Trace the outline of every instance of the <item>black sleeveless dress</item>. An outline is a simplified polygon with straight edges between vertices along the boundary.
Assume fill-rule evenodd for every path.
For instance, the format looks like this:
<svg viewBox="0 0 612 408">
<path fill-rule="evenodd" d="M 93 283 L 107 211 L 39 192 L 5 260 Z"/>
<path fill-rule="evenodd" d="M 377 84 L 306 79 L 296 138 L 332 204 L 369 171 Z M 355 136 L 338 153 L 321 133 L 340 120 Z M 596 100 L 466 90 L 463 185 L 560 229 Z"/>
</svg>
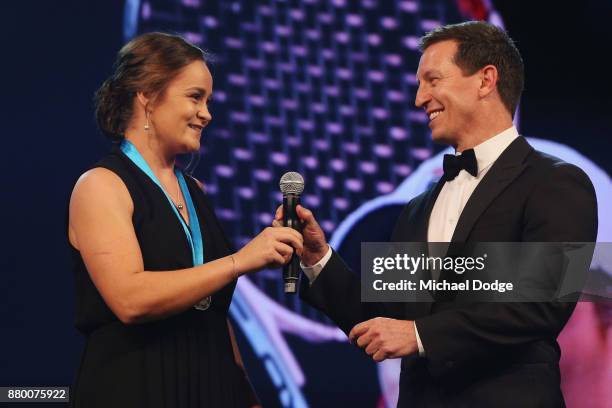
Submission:
<svg viewBox="0 0 612 408">
<path fill-rule="evenodd" d="M 192 308 L 177 315 L 161 320 L 143 324 L 125 325 L 110 310 L 92 282 L 78 250 L 72 248 L 75 265 L 76 314 L 75 325 L 86 337 L 86 343 L 71 394 L 71 405 L 78 408 L 111 407 L 151 408 L 166 407 L 244 407 L 250 405 L 252 394 L 243 372 L 235 363 L 226 319 L 235 283 L 229 285 L 213 295 L 210 308 L 202 312 Z M 143 257 L 145 271 L 175 270 L 192 267 L 192 257 L 190 247 L 181 225 L 162 190 L 118 149 L 95 165 L 115 172 L 126 184 L 134 204 L 133 224 Z M 207 199 L 194 180 L 187 176 L 186 180 L 201 226 L 204 248 L 204 261 L 206 262 L 231 254 L 231 248 Z"/>
</svg>

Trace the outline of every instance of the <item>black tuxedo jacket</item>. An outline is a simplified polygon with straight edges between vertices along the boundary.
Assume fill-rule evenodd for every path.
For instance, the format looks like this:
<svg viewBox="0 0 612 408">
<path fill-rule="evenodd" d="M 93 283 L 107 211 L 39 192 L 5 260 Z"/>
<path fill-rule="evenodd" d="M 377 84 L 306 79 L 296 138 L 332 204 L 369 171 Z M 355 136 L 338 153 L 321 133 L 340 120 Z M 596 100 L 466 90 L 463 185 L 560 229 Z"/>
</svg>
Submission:
<svg viewBox="0 0 612 408">
<path fill-rule="evenodd" d="M 556 338 L 574 310 L 574 303 L 489 303 L 455 304 L 451 302 L 421 303 L 361 303 L 360 298 L 360 280 L 346 265 L 336 252 L 311 286 L 303 278 L 300 297 L 326 314 L 347 334 L 358 323 L 379 316 L 415 321 L 426 356 L 411 355 L 402 359 L 398 407 L 442 406 L 491 407 L 553 407 L 564 406 L 560 385 L 559 359 L 560 351 Z M 585 173 L 577 167 L 534 150 L 523 137 L 518 137 L 499 157 L 478 185 L 466 204 L 452 237 L 452 242 L 595 242 L 597 233 L 597 208 L 594 188 Z M 409 202 L 398 219 L 391 241 L 399 242 L 426 242 L 429 218 L 436 199 L 445 181 L 444 176 L 435 186 Z"/>
</svg>

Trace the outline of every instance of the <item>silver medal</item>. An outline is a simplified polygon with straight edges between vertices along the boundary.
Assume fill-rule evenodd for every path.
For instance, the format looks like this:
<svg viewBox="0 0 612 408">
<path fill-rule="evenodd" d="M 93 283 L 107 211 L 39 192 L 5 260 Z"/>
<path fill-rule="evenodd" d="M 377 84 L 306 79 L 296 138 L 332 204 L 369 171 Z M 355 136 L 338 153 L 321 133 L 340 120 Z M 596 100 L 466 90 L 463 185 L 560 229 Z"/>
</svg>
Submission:
<svg viewBox="0 0 612 408">
<path fill-rule="evenodd" d="M 203 311 L 207 310 L 210 306 L 212 302 L 212 300 L 211 296 L 207 296 L 207 297 L 201 300 L 196 304 L 195 303 L 194 308 L 198 310 Z"/>
</svg>

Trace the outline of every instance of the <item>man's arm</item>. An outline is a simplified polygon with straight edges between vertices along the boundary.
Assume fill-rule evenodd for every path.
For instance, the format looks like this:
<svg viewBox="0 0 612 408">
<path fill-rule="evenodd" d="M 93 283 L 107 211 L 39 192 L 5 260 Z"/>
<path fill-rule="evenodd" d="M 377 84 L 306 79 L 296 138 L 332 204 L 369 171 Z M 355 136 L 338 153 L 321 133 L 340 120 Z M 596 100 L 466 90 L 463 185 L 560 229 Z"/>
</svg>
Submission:
<svg viewBox="0 0 612 408">
<path fill-rule="evenodd" d="M 300 297 L 308 303 L 326 314 L 342 330 L 348 335 L 353 327 L 359 323 L 376 317 L 388 315 L 382 303 L 375 303 L 361 302 L 361 283 L 359 277 L 354 273 L 350 269 L 336 252 L 332 250 L 331 256 L 324 267 L 312 282 L 306 279 L 302 279 L 300 290 Z"/>
<path fill-rule="evenodd" d="M 397 317 L 397 313 L 387 309 L 386 304 L 361 302 L 361 283 L 358 275 L 352 272 L 339 255 L 327 243 L 323 232 L 311 211 L 301 206 L 297 206 L 297 214 L 303 224 L 302 232 L 304 239 L 304 249 L 302 259 L 302 265 L 311 268 L 307 275 L 308 279 L 301 279 L 300 297 L 307 302 L 324 313 L 331 319 L 348 335 L 353 327 L 359 323 L 377 317 Z M 273 225 L 282 226 L 282 207 L 278 207 Z M 320 269 L 312 266 L 328 256 L 328 260 Z"/>
</svg>

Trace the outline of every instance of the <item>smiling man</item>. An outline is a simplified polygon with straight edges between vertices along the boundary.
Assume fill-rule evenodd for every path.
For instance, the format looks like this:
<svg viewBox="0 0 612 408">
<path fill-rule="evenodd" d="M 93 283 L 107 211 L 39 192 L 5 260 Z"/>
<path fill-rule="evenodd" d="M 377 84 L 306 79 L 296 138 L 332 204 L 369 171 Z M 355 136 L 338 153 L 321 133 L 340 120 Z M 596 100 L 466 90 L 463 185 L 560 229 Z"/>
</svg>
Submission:
<svg viewBox="0 0 612 408">
<path fill-rule="evenodd" d="M 391 240 L 397 242 L 592 242 L 596 240 L 597 216 L 595 191 L 586 174 L 577 167 L 534 150 L 513 126 L 512 119 L 523 89 L 523 61 L 513 42 L 503 30 L 482 21 L 439 27 L 421 39 L 423 53 L 417 72 L 419 84 L 415 104 L 428 114 L 433 141 L 454 146 L 457 154 L 445 156 L 444 175 L 437 184 L 407 204 L 399 218 Z M 376 361 L 392 358 L 403 358 L 398 407 L 438 406 L 501 407 L 556 407 L 565 405 L 560 389 L 559 350 L 556 338 L 574 310 L 574 303 L 488 303 L 456 304 L 450 299 L 433 303 L 361 303 L 360 298 L 360 280 L 329 246 L 313 214 L 303 207 L 298 207 L 298 214 L 304 223 L 303 269 L 308 278 L 302 281 L 301 297 L 333 319 L 350 339 Z M 274 225 L 283 218 L 279 210 Z"/>
<path fill-rule="evenodd" d="M 419 85 L 415 102 L 416 106 L 425 110 L 430 120 L 429 124 L 433 140 L 440 143 L 452 145 L 458 153 L 479 145 L 506 130 L 516 135 L 516 130 L 512 129 L 512 119 L 523 89 L 523 66 L 520 54 L 508 36 L 501 30 L 483 23 L 467 23 L 437 30 L 430 33 L 421 39 L 421 45 L 424 50 L 417 72 L 417 78 Z"/>
</svg>

